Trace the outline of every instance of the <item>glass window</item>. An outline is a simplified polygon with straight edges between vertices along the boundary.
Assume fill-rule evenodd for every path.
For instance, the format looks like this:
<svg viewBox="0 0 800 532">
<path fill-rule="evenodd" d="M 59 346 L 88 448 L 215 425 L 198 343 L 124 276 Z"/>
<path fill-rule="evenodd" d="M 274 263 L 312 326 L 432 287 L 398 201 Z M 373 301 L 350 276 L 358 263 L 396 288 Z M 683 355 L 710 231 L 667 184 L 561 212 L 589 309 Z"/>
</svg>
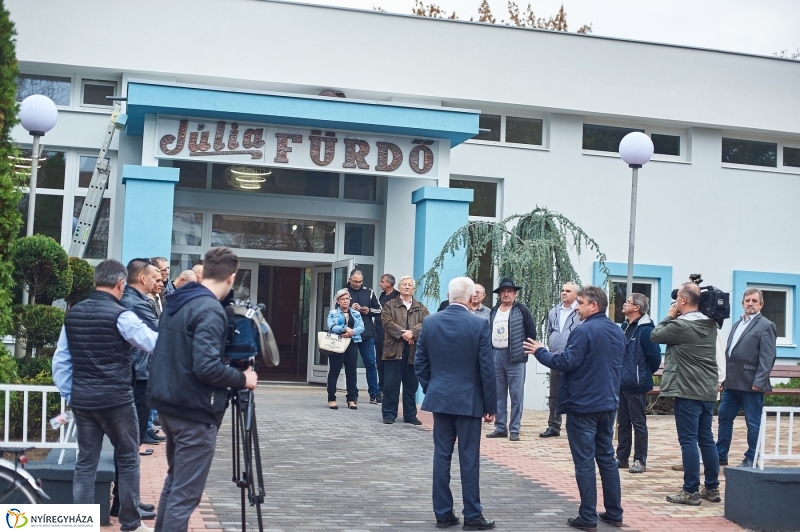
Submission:
<svg viewBox="0 0 800 532">
<path fill-rule="evenodd" d="M 582 149 L 587 150 L 611 152 L 618 153 L 619 149 L 619 145 L 623 137 L 629 133 L 638 131 L 644 133 L 644 130 L 640 129 L 584 124 L 583 127 L 583 134 Z"/>
<path fill-rule="evenodd" d="M 34 216 L 34 234 L 40 234 L 51 237 L 60 243 L 61 241 L 61 229 L 63 206 L 63 196 L 57 195 L 43 195 L 37 194 Z M 26 236 L 28 204 L 28 194 L 24 194 L 19 206 L 19 210 L 22 216 L 22 221 L 18 235 L 20 238 Z"/>
<path fill-rule="evenodd" d="M 777 144 L 773 143 L 745 140 L 738 139 L 722 138 L 722 162 L 727 163 L 768 167 L 777 167 Z"/>
<path fill-rule="evenodd" d="M 376 291 L 376 297 L 379 297 L 380 287 L 377 291 L 375 290 L 374 275 L 374 265 L 370 264 L 365 264 L 355 263 L 355 269 L 361 270 L 363 277 L 363 284 L 362 286 L 373 289 L 373 291 Z"/>
<path fill-rule="evenodd" d="M 500 131 L 501 119 L 500 115 L 481 114 L 479 118 L 479 128 L 488 130 L 490 131 L 481 131 L 472 139 L 476 140 L 495 141 L 500 142 Z"/>
<path fill-rule="evenodd" d="M 456 179 L 450 179 L 450 188 L 459 188 L 470 189 L 474 191 L 474 198 L 469 207 L 469 216 L 488 217 L 496 217 L 497 189 L 497 183 L 472 181 Z"/>
<path fill-rule="evenodd" d="M 212 189 L 248 192 L 334 198 L 339 198 L 339 174 L 335 173 L 239 165 L 214 164 L 212 171 Z"/>
<path fill-rule="evenodd" d="M 90 185 L 94 170 L 97 163 L 97 157 L 81 156 L 80 159 L 79 173 L 78 186 L 81 188 L 88 188 Z"/>
<path fill-rule="evenodd" d="M 790 329 L 788 318 L 788 302 L 792 300 L 790 296 L 791 288 L 787 288 L 777 290 L 772 290 L 762 289 L 764 300 L 764 304 L 761 313 L 772 322 L 776 324 L 777 332 L 777 338 L 785 340 L 789 340 L 787 331 Z"/>
<path fill-rule="evenodd" d="M 345 223 L 345 235 L 343 245 L 343 253 L 346 255 L 351 255 L 374 256 L 375 225 L 365 224 Z"/>
<path fill-rule="evenodd" d="M 479 265 L 477 278 L 475 278 L 475 282 L 482 285 L 486 292 L 483 302 L 484 306 L 492 307 L 492 292 L 494 288 L 494 283 L 492 257 L 492 245 L 490 241 L 486 249 L 485 253 L 478 257 Z M 469 264 L 474 258 L 474 256 L 470 254 L 467 258 Z"/>
<path fill-rule="evenodd" d="M 800 167 L 800 148 L 783 147 L 783 165 L 793 167 Z"/>
<path fill-rule="evenodd" d="M 541 146 L 543 135 L 543 121 L 540 119 L 533 119 L 508 116 L 506 118 L 506 134 L 505 141 L 511 143 L 535 145 Z"/>
<path fill-rule="evenodd" d="M 104 81 L 85 80 L 83 83 L 83 89 L 82 104 L 85 105 L 112 107 L 114 102 L 106 99 L 107 96 L 114 97 L 117 83 Z"/>
<path fill-rule="evenodd" d="M 207 185 L 207 163 L 188 161 L 172 160 L 172 168 L 179 168 L 179 180 L 176 187 L 199 189 L 205 189 Z"/>
<path fill-rule="evenodd" d="M 201 239 L 203 219 L 203 213 L 173 212 L 172 233 L 172 245 L 179 245 L 198 246 L 202 244 Z"/>
<path fill-rule="evenodd" d="M 614 322 L 620 324 L 625 321 L 625 317 L 622 311 L 622 307 L 626 300 L 627 281 L 613 281 L 614 293 L 614 302 L 609 304 L 608 310 L 608 314 Z M 653 289 L 653 284 L 648 282 L 638 282 L 634 281 L 632 285 L 632 292 L 644 294 L 648 299 L 651 307 L 649 311 L 651 318 L 655 320 L 653 312 L 653 301 L 652 297 Z"/>
<path fill-rule="evenodd" d="M 189 270 L 196 264 L 200 262 L 201 256 L 200 254 L 183 253 L 172 253 L 170 260 L 170 278 L 173 280 L 179 276 L 184 270 Z"/>
<path fill-rule="evenodd" d="M 654 147 L 654 153 L 657 154 L 676 156 L 681 156 L 680 150 L 681 137 L 679 136 L 653 133 L 651 137 Z"/>
<path fill-rule="evenodd" d="M 98 218 L 92 236 L 87 245 L 84 256 L 85 259 L 99 259 L 103 260 L 107 258 L 109 234 L 110 204 L 111 204 L 110 198 L 103 198 Z M 74 232 L 78 222 L 85 198 L 83 197 L 75 197 L 74 200 L 72 224 L 72 232 Z"/>
<path fill-rule="evenodd" d="M 212 247 L 222 246 L 253 249 L 313 253 L 335 253 L 335 222 L 288 219 L 281 219 L 233 215 L 215 214 L 212 219 Z"/>
<path fill-rule="evenodd" d="M 65 153 L 63 152 L 44 150 L 39 160 L 37 179 L 37 188 L 43 188 L 63 190 L 65 179 Z M 17 160 L 17 170 L 24 174 L 24 180 L 27 186 L 30 180 L 31 150 L 20 150 L 20 156 Z"/>
<path fill-rule="evenodd" d="M 371 201 L 376 201 L 376 182 L 377 180 L 375 176 L 371 176 L 355 174 L 345 174 L 344 189 L 344 198 L 349 199 Z"/>
<path fill-rule="evenodd" d="M 40 75 L 20 74 L 17 79 L 17 101 L 21 101 L 30 95 L 39 94 L 49 97 L 56 105 L 63 106 L 70 106 L 71 78 L 67 77 L 45 76 Z"/>
</svg>

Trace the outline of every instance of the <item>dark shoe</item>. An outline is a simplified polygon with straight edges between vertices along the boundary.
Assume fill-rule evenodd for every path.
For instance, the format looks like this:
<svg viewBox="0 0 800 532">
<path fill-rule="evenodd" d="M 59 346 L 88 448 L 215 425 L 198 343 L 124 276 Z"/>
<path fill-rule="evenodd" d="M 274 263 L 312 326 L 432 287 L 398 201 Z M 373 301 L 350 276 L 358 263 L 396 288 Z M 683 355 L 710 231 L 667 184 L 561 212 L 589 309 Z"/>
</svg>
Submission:
<svg viewBox="0 0 800 532">
<path fill-rule="evenodd" d="M 376 404 L 376 405 L 380 403 L 377 398 L 377 396 L 370 396 L 370 404 Z"/>
<path fill-rule="evenodd" d="M 724 458 L 720 457 L 719 460 L 719 465 L 722 466 L 727 466 L 728 464 L 728 458 Z"/>
<path fill-rule="evenodd" d="M 669 495 L 665 497 L 668 502 L 679 504 L 684 504 L 694 506 L 701 506 L 701 501 L 698 492 L 693 493 L 689 493 L 682 490 L 682 491 L 674 495 Z"/>
<path fill-rule="evenodd" d="M 671 468 L 672 470 L 679 471 L 683 471 L 684 469 L 682 464 L 678 464 L 676 465 L 672 465 Z"/>
<path fill-rule="evenodd" d="M 113 497 L 110 509 L 110 516 L 114 517 L 118 517 L 119 516 L 120 506 L 119 500 L 117 497 Z"/>
<path fill-rule="evenodd" d="M 153 504 L 149 504 L 140 502 L 138 506 L 139 509 L 144 511 L 151 512 L 155 511 L 155 507 Z"/>
<path fill-rule="evenodd" d="M 444 520 L 437 520 L 436 527 L 441 529 L 456 525 L 460 523 L 460 519 L 456 515 L 451 509 L 450 515 Z"/>
<path fill-rule="evenodd" d="M 628 469 L 630 466 L 628 460 L 621 460 L 617 459 L 616 461 L 617 463 L 618 469 Z"/>
<path fill-rule="evenodd" d="M 138 512 L 141 520 L 152 520 L 156 518 L 156 513 L 155 513 L 151 511 L 145 511 L 140 508 L 139 507 Z"/>
<path fill-rule="evenodd" d="M 338 405 L 337 405 L 335 400 L 333 401 L 328 401 L 328 405 L 330 409 L 334 410 L 338 410 Z M 334 404 L 331 404 L 332 403 Z"/>
<path fill-rule="evenodd" d="M 493 529 L 496 524 L 494 520 L 486 520 L 481 513 L 477 519 L 470 521 L 465 521 L 462 529 L 467 531 L 482 530 L 486 530 Z"/>
<path fill-rule="evenodd" d="M 351 409 L 356 410 L 357 408 L 357 401 L 348 401 L 348 409 Z"/>
<path fill-rule="evenodd" d="M 383 402 L 383 395 L 384 394 L 380 393 L 376 396 L 376 401 L 379 405 L 380 404 Z"/>
<path fill-rule="evenodd" d="M 143 451 L 141 451 L 138 453 L 142 456 L 149 456 L 153 454 L 153 449 L 147 449 Z"/>
<path fill-rule="evenodd" d="M 709 489 L 702 485 L 699 492 L 699 496 L 701 499 L 705 499 L 711 502 L 717 503 L 721 501 L 720 493 L 719 489 Z"/>
<path fill-rule="evenodd" d="M 163 440 L 151 438 L 147 433 L 143 439 L 142 443 L 146 444 L 151 445 L 161 444 Z"/>
<path fill-rule="evenodd" d="M 518 442 L 519 440 L 519 434 L 517 433 L 512 432 L 511 434 L 510 432 L 510 438 L 509 436 L 510 441 L 514 442 Z"/>
<path fill-rule="evenodd" d="M 495 429 L 492 433 L 486 434 L 487 439 L 488 438 L 504 438 L 508 437 L 508 433 L 503 432 L 499 432 Z"/>
<path fill-rule="evenodd" d="M 157 417 L 152 421 L 152 425 L 161 427 L 160 421 L 161 420 Z"/>
<path fill-rule="evenodd" d="M 538 435 L 542 438 L 557 437 L 559 437 L 561 432 L 549 426 L 546 430 Z"/>
<path fill-rule="evenodd" d="M 422 425 L 422 423 L 418 418 L 414 417 L 414 418 L 408 420 L 404 420 L 405 423 L 408 423 L 414 425 Z"/>
<path fill-rule="evenodd" d="M 603 522 L 607 523 L 615 527 L 620 527 L 624 526 L 622 521 L 615 521 L 609 518 L 606 512 L 602 512 L 598 514 L 598 516 L 599 520 Z"/>
<path fill-rule="evenodd" d="M 395 420 L 389 417 L 384 417 L 382 421 L 386 424 L 393 424 Z"/>
<path fill-rule="evenodd" d="M 751 468 L 753 467 L 753 461 L 748 459 L 744 459 L 738 467 Z"/>
<path fill-rule="evenodd" d="M 591 524 L 584 521 L 579 517 L 575 518 L 569 518 L 567 521 L 569 526 L 575 528 L 583 530 L 597 530 L 597 524 Z"/>
<path fill-rule="evenodd" d="M 161 440 L 159 441 L 164 441 L 166 440 L 166 436 L 161 436 L 157 434 L 154 430 L 151 429 L 146 431 L 146 436 L 152 439 Z"/>
</svg>

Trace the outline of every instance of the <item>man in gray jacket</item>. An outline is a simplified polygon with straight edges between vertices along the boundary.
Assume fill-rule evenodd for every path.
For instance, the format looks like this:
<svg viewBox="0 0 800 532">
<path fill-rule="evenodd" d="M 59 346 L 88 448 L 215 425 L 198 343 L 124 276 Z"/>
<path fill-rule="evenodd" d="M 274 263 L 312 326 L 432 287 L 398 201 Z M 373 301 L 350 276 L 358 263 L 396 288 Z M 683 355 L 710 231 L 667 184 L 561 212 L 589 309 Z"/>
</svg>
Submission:
<svg viewBox="0 0 800 532">
<path fill-rule="evenodd" d="M 682 285 L 666 317 L 652 331 L 651 338 L 654 342 L 667 345 L 660 396 L 675 398 L 674 411 L 676 427 L 681 448 L 684 476 L 683 488 L 679 493 L 665 497 L 668 502 L 699 506 L 701 498 L 714 502 L 720 502 L 719 483 L 719 461 L 712 430 L 713 410 L 717 395 L 718 375 L 716 356 L 717 327 L 715 322 L 699 311 L 701 296 L 700 288 L 695 283 L 687 282 Z M 698 444 L 702 454 L 705 473 L 705 484 L 700 488 L 700 461 L 698 453 Z"/>
<path fill-rule="evenodd" d="M 754 459 L 762 412 L 764 392 L 772 390 L 769 377 L 776 359 L 776 348 L 777 332 L 776 325 L 760 313 L 764 304 L 762 291 L 753 287 L 745 291 L 742 302 L 744 313 L 741 319 L 733 325 L 726 347 L 726 376 L 722 386 L 722 398 L 718 412 L 719 420 L 717 448 L 721 465 L 727 465 L 734 420 L 740 410 L 744 409 L 748 447 L 740 467 L 752 467 Z"/>
<path fill-rule="evenodd" d="M 567 346 L 570 334 L 580 323 L 580 318 L 576 310 L 578 305 L 577 299 L 578 285 L 573 282 L 568 282 L 563 285 L 561 293 L 561 302 L 549 312 L 547 325 L 548 345 L 549 351 L 554 354 L 563 353 Z M 562 417 L 557 411 L 560 372 L 556 369 L 551 368 L 549 379 L 549 406 L 550 412 L 548 420 L 548 427 L 544 432 L 540 433 L 540 437 L 544 438 L 560 436 Z"/>
</svg>

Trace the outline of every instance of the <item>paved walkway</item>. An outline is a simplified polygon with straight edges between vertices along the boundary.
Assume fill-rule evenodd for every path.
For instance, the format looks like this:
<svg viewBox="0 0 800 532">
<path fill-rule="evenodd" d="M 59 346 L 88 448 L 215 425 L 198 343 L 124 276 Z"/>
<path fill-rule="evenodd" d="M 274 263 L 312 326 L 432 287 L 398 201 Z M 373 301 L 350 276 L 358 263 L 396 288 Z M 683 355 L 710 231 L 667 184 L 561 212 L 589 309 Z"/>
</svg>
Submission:
<svg viewBox="0 0 800 532">
<path fill-rule="evenodd" d="M 383 425 L 379 406 L 361 403 L 356 411 L 348 410 L 342 396 L 339 411 L 329 411 L 321 386 L 259 386 L 256 395 L 258 429 L 267 495 L 262 507 L 265 531 L 320 530 L 364 531 L 393 530 L 432 530 L 435 519 L 431 510 L 432 416 L 424 411 L 419 414 L 424 426 L 417 427 L 402 423 Z M 525 411 L 520 442 L 482 440 L 481 483 L 485 517 L 498 520 L 497 530 L 546 530 L 569 529 L 566 519 L 577 515 L 578 495 L 566 437 L 541 440 L 537 434 L 546 426 L 546 412 Z M 698 530 L 741 530 L 723 518 L 723 505 L 704 501 L 700 507 L 667 504 L 664 495 L 679 491 L 683 474 L 670 468 L 681 461 L 672 417 L 649 416 L 650 442 L 647 474 L 635 475 L 621 471 L 625 530 L 669 531 Z M 220 430 L 216 454 L 202 504 L 192 519 L 191 530 L 241 530 L 240 493 L 231 482 L 230 414 Z M 162 446 L 155 446 L 154 456 L 142 457 L 142 499 L 156 503 L 167 468 Z M 739 460 L 745 448 L 743 418 L 735 426 L 731 461 Z M 452 486 L 458 515 L 462 507 L 457 463 L 455 459 Z M 247 507 L 248 530 L 255 530 L 255 509 Z M 613 530 L 601 522 L 597 530 Z M 721 477 L 724 498 L 724 473 Z"/>
</svg>

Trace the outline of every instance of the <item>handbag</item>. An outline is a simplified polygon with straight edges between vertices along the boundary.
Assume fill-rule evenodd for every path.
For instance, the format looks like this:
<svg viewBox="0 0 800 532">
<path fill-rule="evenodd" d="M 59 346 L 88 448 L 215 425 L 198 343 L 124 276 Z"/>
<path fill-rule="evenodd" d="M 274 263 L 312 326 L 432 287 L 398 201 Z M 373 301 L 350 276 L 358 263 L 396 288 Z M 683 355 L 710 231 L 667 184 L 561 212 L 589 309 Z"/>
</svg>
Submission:
<svg viewBox="0 0 800 532">
<path fill-rule="evenodd" d="M 322 350 L 340 354 L 345 352 L 351 342 L 351 338 L 344 338 L 340 335 L 325 331 L 321 331 L 317 333 L 318 348 Z"/>
</svg>

